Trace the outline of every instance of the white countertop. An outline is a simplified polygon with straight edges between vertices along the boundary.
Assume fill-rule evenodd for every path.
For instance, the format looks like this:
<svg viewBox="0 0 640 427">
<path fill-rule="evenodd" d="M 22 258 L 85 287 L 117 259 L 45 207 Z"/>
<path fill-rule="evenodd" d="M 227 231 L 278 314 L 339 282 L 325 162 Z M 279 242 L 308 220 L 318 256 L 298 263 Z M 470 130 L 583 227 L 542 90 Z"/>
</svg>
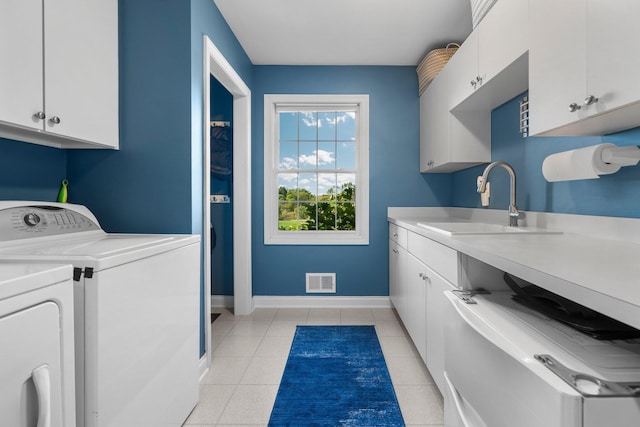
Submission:
<svg viewBox="0 0 640 427">
<path fill-rule="evenodd" d="M 576 222 L 576 215 L 538 214 L 536 226 L 540 226 L 540 222 L 552 223 L 555 227 L 548 227 L 564 232 L 560 234 L 504 234 L 460 235 L 449 236 L 420 227 L 417 222 L 438 222 L 461 219 L 450 215 L 452 210 L 428 209 L 412 212 L 404 208 L 389 208 L 389 221 L 418 234 L 438 242 L 464 254 L 617 319 L 640 329 L 640 244 L 635 240 L 636 226 L 640 224 L 640 220 L 595 217 L 579 218 Z M 624 240 L 624 234 L 602 233 L 612 228 L 610 221 L 631 223 L 633 229 L 628 231 L 629 241 Z M 474 209 L 452 211 L 455 215 L 463 211 L 479 211 Z M 577 224 L 581 220 L 586 220 L 591 225 Z M 493 216 L 478 222 L 490 222 Z M 506 212 L 498 212 L 506 218 Z"/>
</svg>

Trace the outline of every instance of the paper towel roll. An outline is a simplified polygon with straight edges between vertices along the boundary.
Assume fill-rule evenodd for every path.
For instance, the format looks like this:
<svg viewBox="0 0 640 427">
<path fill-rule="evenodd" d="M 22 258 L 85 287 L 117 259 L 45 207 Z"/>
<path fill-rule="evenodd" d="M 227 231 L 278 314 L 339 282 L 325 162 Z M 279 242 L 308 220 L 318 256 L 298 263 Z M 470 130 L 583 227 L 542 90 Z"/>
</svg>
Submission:
<svg viewBox="0 0 640 427">
<path fill-rule="evenodd" d="M 541 168 L 544 176 L 547 181 L 551 182 L 599 178 L 599 175 L 611 174 L 617 172 L 621 167 L 620 165 L 605 163 L 602 159 L 602 151 L 607 148 L 611 147 L 615 147 L 615 144 L 606 143 L 554 154 L 546 157 Z"/>
</svg>

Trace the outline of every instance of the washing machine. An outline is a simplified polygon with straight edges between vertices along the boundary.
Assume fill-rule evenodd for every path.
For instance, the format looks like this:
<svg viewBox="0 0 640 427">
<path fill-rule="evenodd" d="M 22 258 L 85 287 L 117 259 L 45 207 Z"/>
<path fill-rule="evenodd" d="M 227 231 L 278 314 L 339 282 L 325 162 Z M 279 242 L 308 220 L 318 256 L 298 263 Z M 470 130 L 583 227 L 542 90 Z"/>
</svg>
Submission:
<svg viewBox="0 0 640 427">
<path fill-rule="evenodd" d="M 75 426 L 74 344 L 73 337 L 73 297 L 72 270 L 70 265 L 62 266 L 34 264 L 10 264 L 0 262 L 0 361 L 0 424 L 4 426 L 23 427 L 37 426 L 60 427 Z"/>
<path fill-rule="evenodd" d="M 77 425 L 86 427 L 181 426 L 198 401 L 199 389 L 199 309 L 200 287 L 200 236 L 193 235 L 114 234 L 105 232 L 94 215 L 85 206 L 44 202 L 0 201 L 0 260 L 25 263 L 71 264 L 73 268 L 76 412 Z"/>
</svg>

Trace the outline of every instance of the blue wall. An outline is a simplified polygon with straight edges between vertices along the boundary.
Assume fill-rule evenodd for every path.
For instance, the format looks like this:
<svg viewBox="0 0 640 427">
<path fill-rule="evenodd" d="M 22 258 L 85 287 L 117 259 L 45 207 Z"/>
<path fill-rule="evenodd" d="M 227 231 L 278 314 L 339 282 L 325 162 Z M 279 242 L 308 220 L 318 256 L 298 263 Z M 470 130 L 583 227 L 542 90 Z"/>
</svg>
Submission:
<svg viewBox="0 0 640 427">
<path fill-rule="evenodd" d="M 571 181 L 550 183 L 545 180 L 541 172 L 542 163 L 548 155 L 577 148 L 609 142 L 622 146 L 627 145 L 640 145 L 640 128 L 633 129 L 601 137 L 533 137 L 523 138 L 519 132 L 519 101 L 526 93 L 496 108 L 492 113 L 492 161 L 504 160 L 513 166 L 517 176 L 517 202 L 519 209 L 533 211 L 640 218 L 640 167 L 624 167 L 616 174 L 602 176 L 598 179 Z M 476 191 L 476 177 L 482 173 L 484 166 L 453 173 L 452 205 L 462 207 L 480 207 L 480 198 Z M 489 177 L 491 182 L 491 208 L 506 209 L 509 203 L 509 183 L 508 174 L 503 169 L 494 169 Z"/>
<path fill-rule="evenodd" d="M 417 79 L 414 67 L 331 67 L 255 66 L 252 90 L 253 120 L 252 178 L 253 196 L 253 295 L 303 295 L 305 291 L 305 272 L 337 272 L 337 295 L 388 295 L 388 231 L 386 219 L 388 206 L 437 206 L 450 204 L 451 175 L 420 175 L 419 170 L 419 100 L 417 92 Z M 264 126 L 263 120 L 264 94 L 370 94 L 370 244 L 366 246 L 314 246 L 264 245 L 263 234 L 264 200 L 263 196 Z"/>
<path fill-rule="evenodd" d="M 88 150 L 70 151 L 68 172 L 70 181 L 78 201 L 88 206 L 97 216 L 106 230 L 111 232 L 188 233 L 192 232 L 191 197 L 190 29 L 190 12 L 188 3 L 176 1 L 137 0 L 119 2 L 120 142 L 120 151 Z"/>
<path fill-rule="evenodd" d="M 66 171 L 67 159 L 66 152 L 63 150 L 0 138 L 0 200 L 21 200 L 56 201 L 61 180 L 66 178 Z M 72 190 L 68 201 L 72 202 L 76 199 Z"/>
</svg>

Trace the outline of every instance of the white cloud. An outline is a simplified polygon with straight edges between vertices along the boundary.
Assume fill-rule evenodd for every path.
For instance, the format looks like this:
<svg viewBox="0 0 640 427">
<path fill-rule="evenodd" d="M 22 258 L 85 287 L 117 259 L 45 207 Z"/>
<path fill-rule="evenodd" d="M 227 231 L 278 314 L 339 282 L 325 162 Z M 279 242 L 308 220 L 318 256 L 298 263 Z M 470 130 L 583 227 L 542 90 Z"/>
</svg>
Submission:
<svg viewBox="0 0 640 427">
<path fill-rule="evenodd" d="M 297 163 L 295 159 L 290 157 L 284 157 L 280 163 L 279 165 L 279 169 L 295 169 L 297 165 Z"/>
<path fill-rule="evenodd" d="M 334 153 L 329 151 L 323 150 L 314 150 L 312 155 L 299 155 L 299 161 L 302 166 L 303 164 L 310 165 L 316 165 L 316 158 L 318 166 L 330 164 L 334 163 L 335 161 Z"/>
<path fill-rule="evenodd" d="M 355 112 L 345 112 L 338 115 L 337 120 L 339 122 L 345 123 L 347 120 L 347 118 L 350 118 L 351 120 L 355 120 Z"/>
<path fill-rule="evenodd" d="M 355 175 L 353 174 L 337 174 L 337 183 L 338 187 L 339 187 L 347 183 L 354 183 L 355 185 Z"/>
<path fill-rule="evenodd" d="M 301 118 L 303 123 L 308 127 L 317 127 L 315 126 L 321 127 L 321 122 L 319 123 L 316 118 L 315 114 L 311 112 L 300 112 Z"/>
<path fill-rule="evenodd" d="M 318 162 L 319 165 L 329 164 L 335 162 L 334 152 L 331 152 L 323 150 L 317 150 Z"/>
<path fill-rule="evenodd" d="M 279 181 L 279 185 L 281 185 L 284 183 L 291 183 L 295 184 L 297 180 L 297 174 L 293 173 L 283 173 L 278 175 Z"/>
</svg>

